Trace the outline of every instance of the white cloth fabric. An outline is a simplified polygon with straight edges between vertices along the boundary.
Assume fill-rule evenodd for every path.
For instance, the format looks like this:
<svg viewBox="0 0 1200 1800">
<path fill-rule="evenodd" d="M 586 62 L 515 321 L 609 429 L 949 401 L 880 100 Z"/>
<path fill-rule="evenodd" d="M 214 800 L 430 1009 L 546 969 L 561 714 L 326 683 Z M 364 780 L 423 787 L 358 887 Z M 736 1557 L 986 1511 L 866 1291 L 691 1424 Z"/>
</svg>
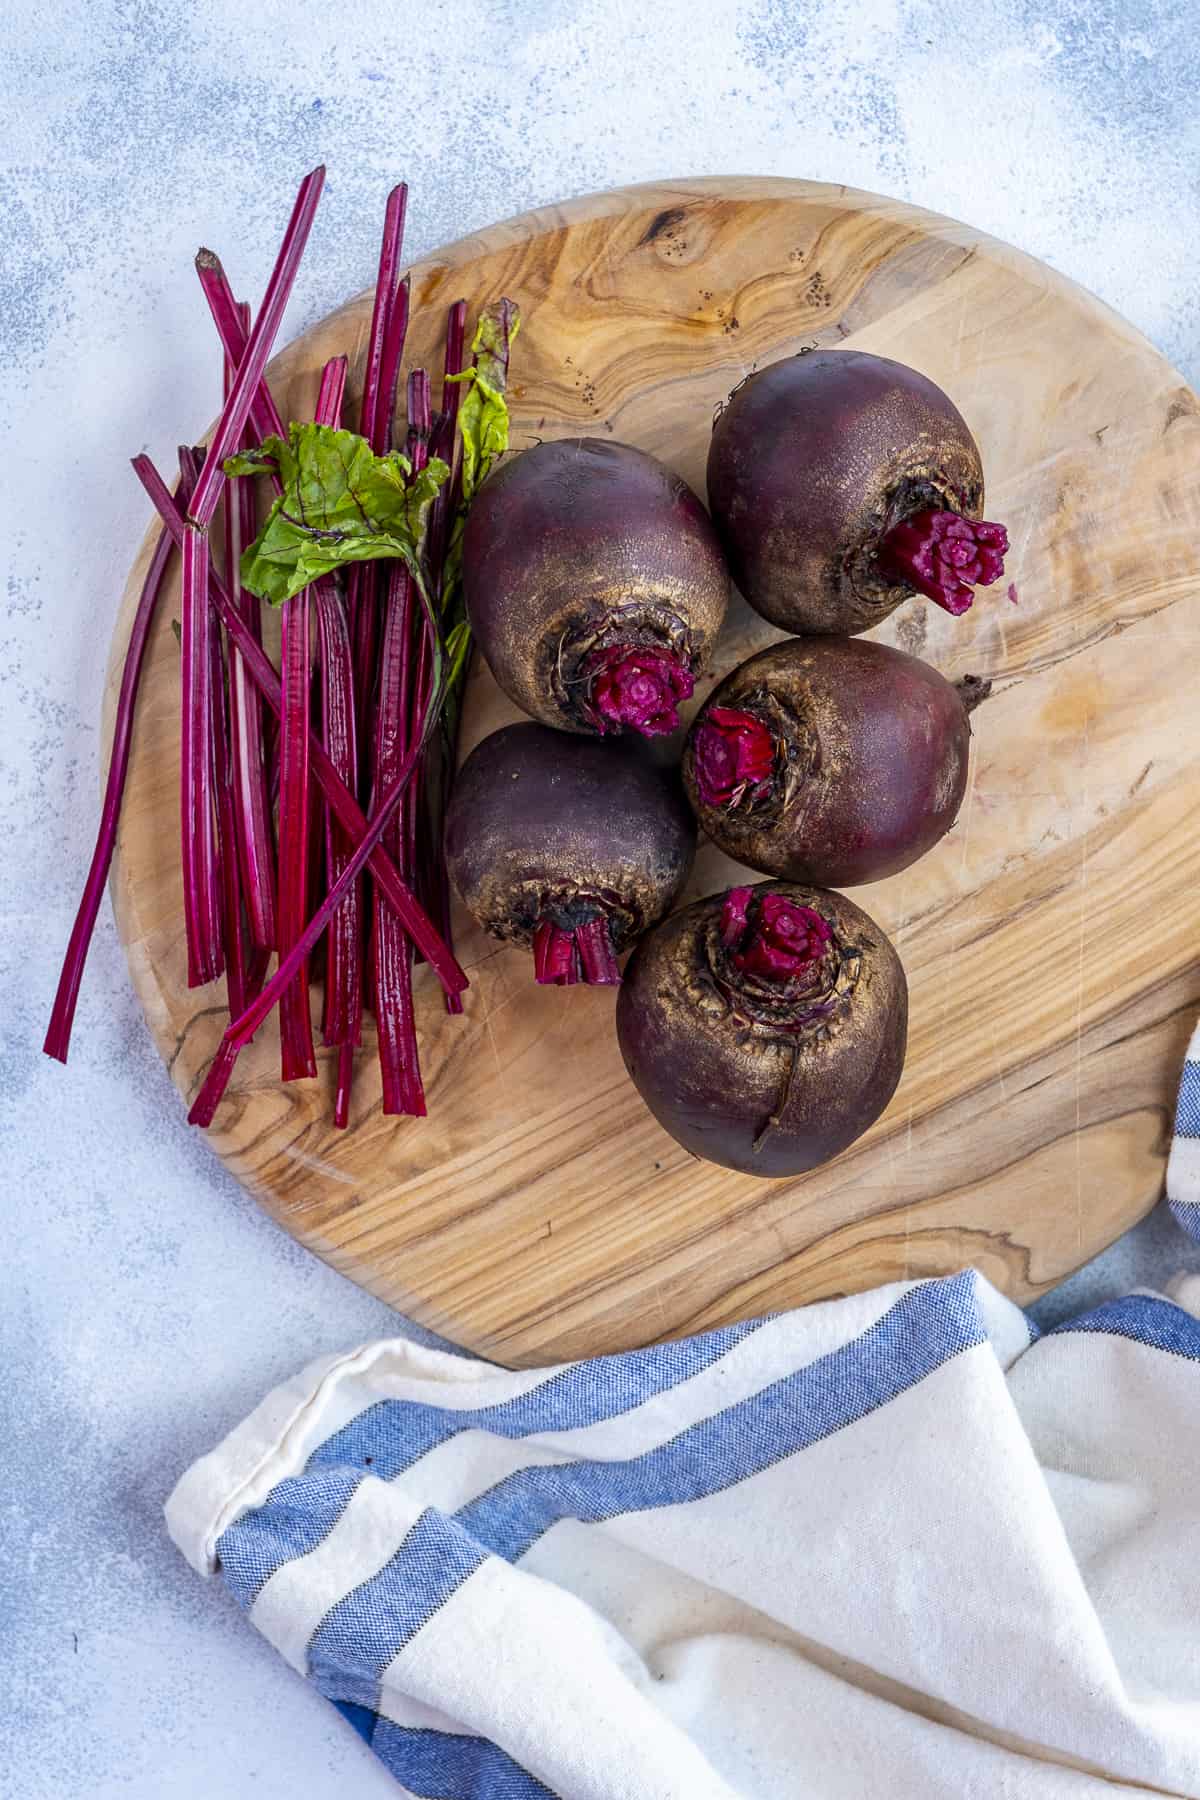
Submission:
<svg viewBox="0 0 1200 1800">
<path fill-rule="evenodd" d="M 1066 1800 L 1150 1792 L 1200 1795 L 1200 1280 L 1112 1303 L 1038 1341 L 1023 1313 L 972 1273 L 891 1288 L 594 1363 L 516 1374 L 391 1340 L 316 1364 L 276 1393 L 181 1481 L 167 1507 L 171 1533 L 198 1571 L 219 1571 L 260 1631 L 346 1714 L 410 1794 L 440 1800 L 873 1800 Z"/>
</svg>

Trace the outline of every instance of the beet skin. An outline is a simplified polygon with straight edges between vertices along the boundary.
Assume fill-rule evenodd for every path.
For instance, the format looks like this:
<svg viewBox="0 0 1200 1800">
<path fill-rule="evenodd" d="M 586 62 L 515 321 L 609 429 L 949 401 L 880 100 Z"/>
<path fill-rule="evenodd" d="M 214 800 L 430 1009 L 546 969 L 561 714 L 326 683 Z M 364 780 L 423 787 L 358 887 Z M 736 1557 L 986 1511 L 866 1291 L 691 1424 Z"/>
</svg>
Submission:
<svg viewBox="0 0 1200 1800">
<path fill-rule="evenodd" d="M 577 980 L 616 984 L 615 956 L 668 910 L 686 879 L 695 853 L 696 830 L 675 770 L 658 766 L 637 741 L 606 745 L 527 723 L 510 726 L 484 739 L 465 761 L 456 779 L 446 819 L 445 849 L 448 872 L 468 908 L 485 930 L 502 939 L 532 944 L 538 981 L 567 985 Z"/>
<path fill-rule="evenodd" d="M 678 1142 L 698 1157 L 746 1173 L 769 1177 L 796 1176 L 833 1157 L 854 1142 L 882 1112 L 895 1090 L 903 1066 L 907 1027 L 907 986 L 898 956 L 884 933 L 859 907 L 841 895 L 808 886 L 771 882 L 707 898 L 683 909 L 642 939 L 629 964 L 617 1004 L 617 1031 L 627 1070 L 651 1112 Z"/>
<path fill-rule="evenodd" d="M 561 729 L 595 736 L 626 731 L 660 736 L 678 727 L 677 703 L 689 697 L 720 629 L 729 597 L 729 578 L 715 531 L 702 504 L 683 480 L 646 453 L 612 441 L 586 438 L 542 443 L 503 463 L 484 485 L 470 509 L 464 544 L 464 592 L 473 633 L 500 687 L 533 718 Z"/>
<path fill-rule="evenodd" d="M 762 873 L 827 886 L 854 885 L 898 873 L 932 848 L 954 822 L 965 794 L 971 731 L 964 696 L 929 665 L 896 649 L 866 639 L 813 638 L 787 640 L 748 659 L 715 690 L 691 727 L 683 759 L 684 782 L 702 828 L 729 856 Z M 965 689 L 972 704 L 985 683 Z"/>
<path fill-rule="evenodd" d="M 947 394 L 918 372 L 892 360 L 856 351 L 804 352 L 754 373 L 733 393 L 714 426 L 707 471 L 709 501 L 736 583 L 754 609 L 785 631 L 855 635 L 876 625 L 913 592 L 923 592 L 953 613 L 966 610 L 974 584 L 986 585 L 1000 576 L 1008 537 L 1001 526 L 981 522 L 985 488 L 979 448 Z"/>
</svg>

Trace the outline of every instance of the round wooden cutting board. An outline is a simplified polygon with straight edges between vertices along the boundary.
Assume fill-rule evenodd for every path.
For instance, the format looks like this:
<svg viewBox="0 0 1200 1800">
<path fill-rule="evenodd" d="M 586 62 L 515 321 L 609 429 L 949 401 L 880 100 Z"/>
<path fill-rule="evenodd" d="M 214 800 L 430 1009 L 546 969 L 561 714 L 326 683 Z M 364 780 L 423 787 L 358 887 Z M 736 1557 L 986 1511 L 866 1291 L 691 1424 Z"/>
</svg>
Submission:
<svg viewBox="0 0 1200 1800">
<path fill-rule="evenodd" d="M 911 986 L 910 1055 L 896 1099 L 874 1129 L 838 1161 L 800 1180 L 764 1183 L 691 1160 L 652 1120 L 623 1073 L 609 989 L 537 989 L 528 956 L 487 941 L 459 911 L 456 942 L 472 982 L 463 1019 L 448 1019 L 426 969 L 417 976 L 428 1120 L 384 1119 L 371 1042 L 363 1049 L 350 1130 L 330 1126 L 332 1067 L 326 1052 L 319 1081 L 281 1086 L 274 1023 L 245 1055 L 210 1137 L 222 1157 L 288 1231 L 339 1269 L 438 1332 L 510 1365 L 610 1351 L 890 1280 L 975 1266 L 1020 1301 L 1059 1280 L 1146 1212 L 1160 1195 L 1177 1071 L 1200 996 L 1200 746 L 1196 708 L 1200 610 L 1200 403 L 1159 354 L 1126 323 L 1046 267 L 959 224 L 848 189 L 772 178 L 670 182 L 575 200 L 468 237 L 413 269 L 413 359 L 437 362 L 445 305 L 513 296 L 525 320 L 513 362 L 513 445 L 582 432 L 637 443 L 676 468 L 701 492 L 713 409 L 748 370 L 809 345 L 850 345 L 910 362 L 948 390 L 982 442 L 990 516 L 1009 525 L 1013 587 L 984 590 L 962 620 L 910 601 L 877 633 L 956 676 L 989 675 L 997 691 L 976 716 L 969 794 L 956 827 L 934 852 L 900 877 L 854 892 L 898 943 Z M 222 1031 L 224 989 L 186 990 L 177 819 L 179 701 L 176 585 L 161 605 L 140 708 L 113 892 L 134 983 L 179 1090 L 193 1096 Z M 271 372 L 284 417 L 310 418 L 322 360 L 342 350 L 361 362 L 370 303 L 365 294 L 285 351 Z M 470 689 L 464 750 L 515 713 L 477 662 Z M 779 635 L 735 602 L 715 677 Z M 113 692 L 148 549 L 131 575 L 109 673 Z M 736 868 L 703 848 L 691 892 L 726 886 Z"/>
</svg>

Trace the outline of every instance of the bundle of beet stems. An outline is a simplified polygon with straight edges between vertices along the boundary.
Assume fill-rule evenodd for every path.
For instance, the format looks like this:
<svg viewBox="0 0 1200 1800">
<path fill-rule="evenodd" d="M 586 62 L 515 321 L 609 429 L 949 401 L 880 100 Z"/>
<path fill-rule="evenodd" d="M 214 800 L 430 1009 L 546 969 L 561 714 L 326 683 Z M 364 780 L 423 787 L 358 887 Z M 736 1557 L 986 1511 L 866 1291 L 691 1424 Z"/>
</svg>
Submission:
<svg viewBox="0 0 1200 1800">
<path fill-rule="evenodd" d="M 210 1124 L 241 1050 L 278 1005 L 283 1080 L 316 1076 L 309 961 L 324 938 L 323 1042 L 337 1050 L 334 1123 L 346 1126 L 365 1010 L 374 1012 L 385 1114 L 425 1114 L 412 995 L 414 960 L 424 958 L 443 988 L 447 1010 L 461 1013 L 466 979 L 451 950 L 447 878 L 440 844 L 469 639 L 460 593 L 462 531 L 467 507 L 508 435 L 503 393 L 516 312 L 506 300 L 482 314 L 468 354 L 465 302 L 450 307 L 437 411 L 427 371 L 408 375 L 404 448 L 393 446 L 393 421 L 409 316 L 410 280 L 399 277 L 407 188 L 400 184 L 388 199 L 356 434 L 342 428 L 347 358 L 326 363 L 312 424 L 285 426 L 263 377 L 312 224 L 325 174 L 320 168 L 303 181 L 257 317 L 236 300 L 218 257 L 202 249 L 196 267 L 224 355 L 224 404 L 207 449 L 182 448 L 174 493 L 145 455 L 133 464 L 163 522 L 133 620 L 118 702 L 100 829 L 43 1048 L 65 1063 L 85 959 L 114 850 L 145 651 L 173 548 L 181 552 L 181 847 L 188 986 L 225 979 L 230 1023 L 188 1117 Z M 280 665 L 277 671 L 263 645 L 262 599 L 280 606 Z M 264 476 L 276 495 L 260 531 L 257 488 Z"/>
</svg>

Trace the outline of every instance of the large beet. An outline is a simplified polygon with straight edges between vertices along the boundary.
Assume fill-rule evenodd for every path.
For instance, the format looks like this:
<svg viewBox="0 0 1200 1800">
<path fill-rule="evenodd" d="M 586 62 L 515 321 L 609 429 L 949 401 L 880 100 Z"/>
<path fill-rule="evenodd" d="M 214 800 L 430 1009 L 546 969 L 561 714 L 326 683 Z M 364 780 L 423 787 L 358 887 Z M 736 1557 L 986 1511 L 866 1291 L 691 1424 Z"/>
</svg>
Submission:
<svg viewBox="0 0 1200 1800">
<path fill-rule="evenodd" d="M 620 978 L 615 956 L 665 913 L 687 877 L 695 851 L 696 830 L 675 770 L 659 767 L 637 741 L 607 746 L 530 723 L 510 726 L 484 739 L 467 759 L 457 777 L 447 815 L 445 841 L 447 868 L 467 907 L 484 928 L 499 938 L 532 945 L 538 981 L 566 985 L 578 980 L 614 985 Z"/>
<path fill-rule="evenodd" d="M 982 521 L 984 482 L 979 447 L 948 395 L 923 375 L 895 361 L 860 352 L 831 350 L 793 356 L 753 374 L 733 393 L 715 425 L 708 458 L 709 503 L 737 584 L 752 606 L 776 625 L 791 632 L 857 634 L 877 624 L 914 591 L 922 593 L 955 614 L 971 605 L 973 586 L 990 584 L 1003 572 L 1004 527 Z"/>
<path fill-rule="evenodd" d="M 707 898 L 680 911 L 642 940 L 628 967 L 616 1010 L 619 1041 L 629 1074 L 655 1117 L 688 1151 L 717 1164 L 762 1176 L 790 1176 L 806 1171 L 844 1150 L 879 1116 L 895 1090 L 903 1066 L 907 1026 L 907 988 L 901 964 L 885 933 L 858 907 L 841 895 L 798 884 L 766 883 Z"/>
<path fill-rule="evenodd" d="M 863 639 L 815 638 L 789 640 L 748 659 L 715 690 L 691 728 L 682 763 L 685 784 L 702 827 L 725 853 L 761 873 L 828 886 L 852 885 L 896 874 L 932 848 L 954 822 L 965 793 L 970 735 L 968 710 L 986 691 L 986 684 L 969 679 L 956 688 L 928 664 L 890 647 Z"/>
<path fill-rule="evenodd" d="M 594 735 L 625 731 L 660 736 L 678 727 L 677 702 L 688 697 L 720 629 L 729 597 L 729 580 L 717 536 L 703 506 L 683 480 L 641 450 L 608 440 L 582 438 L 542 443 L 503 464 L 484 485 L 470 511 L 464 546 L 464 588 L 473 633 L 498 683 L 531 717 L 561 729 Z"/>
</svg>

